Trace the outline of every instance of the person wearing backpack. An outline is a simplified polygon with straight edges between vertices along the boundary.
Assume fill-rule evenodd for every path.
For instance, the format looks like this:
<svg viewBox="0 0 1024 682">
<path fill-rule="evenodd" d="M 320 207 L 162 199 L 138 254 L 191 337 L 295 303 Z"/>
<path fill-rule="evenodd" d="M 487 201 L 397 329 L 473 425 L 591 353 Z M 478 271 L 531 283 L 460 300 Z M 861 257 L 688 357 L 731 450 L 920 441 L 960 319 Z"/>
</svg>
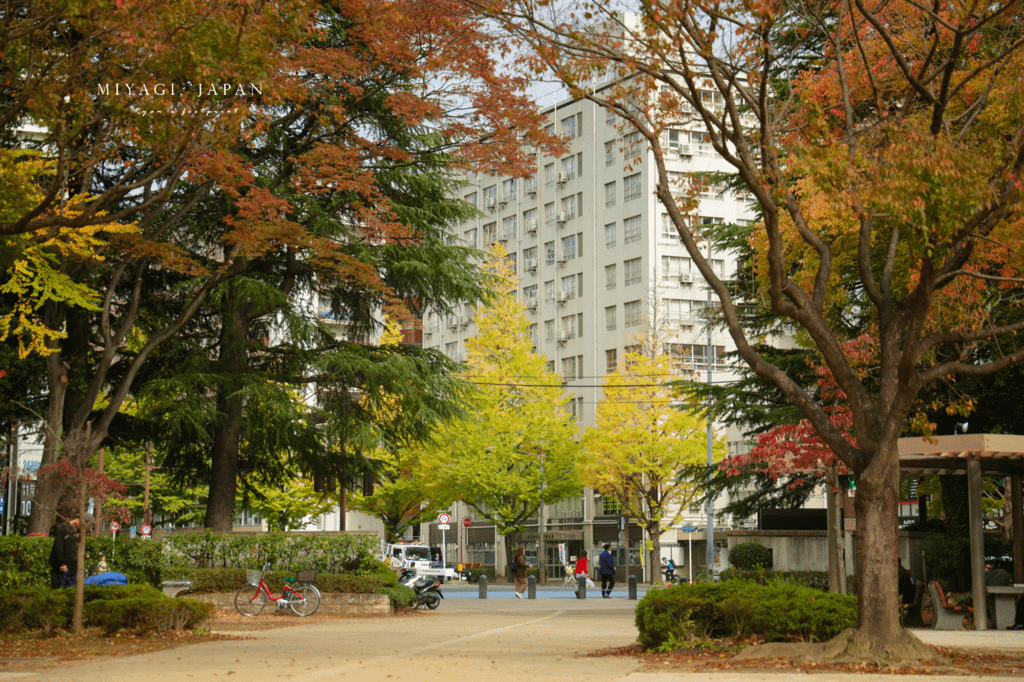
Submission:
<svg viewBox="0 0 1024 682">
<path fill-rule="evenodd" d="M 603 546 L 604 550 L 599 557 L 599 564 L 602 582 L 602 598 L 610 598 L 612 589 L 614 588 L 616 571 L 610 549 L 611 544 L 607 542 Z"/>
</svg>

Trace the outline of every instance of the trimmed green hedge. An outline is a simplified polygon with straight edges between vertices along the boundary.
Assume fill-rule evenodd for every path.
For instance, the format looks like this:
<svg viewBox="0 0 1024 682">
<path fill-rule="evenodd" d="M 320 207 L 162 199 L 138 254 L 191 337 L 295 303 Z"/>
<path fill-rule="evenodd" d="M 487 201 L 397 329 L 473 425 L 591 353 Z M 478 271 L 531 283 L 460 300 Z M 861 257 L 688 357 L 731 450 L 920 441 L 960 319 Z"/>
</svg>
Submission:
<svg viewBox="0 0 1024 682">
<path fill-rule="evenodd" d="M 829 591 L 829 580 L 828 573 L 824 571 L 780 571 L 760 569 L 744 569 L 730 568 L 720 573 L 720 580 L 743 580 L 755 582 L 764 585 L 776 580 L 817 589 L 827 592 Z M 854 576 L 847 576 L 847 582 L 848 592 L 852 593 L 856 584 Z"/>
<path fill-rule="evenodd" d="M 140 634 L 163 626 L 178 629 L 192 629 L 209 620 L 214 606 L 189 599 L 169 599 L 159 590 L 147 585 L 86 587 L 84 591 L 83 623 L 86 627 L 100 626 L 108 633 L 123 629 Z M 0 612 L 0 632 L 20 633 L 29 630 L 41 630 L 49 632 L 70 627 L 73 615 L 75 591 L 71 589 L 52 589 L 48 587 L 28 587 L 0 593 L 0 600 L 5 606 Z"/>
<path fill-rule="evenodd" d="M 698 638 L 727 638 L 756 635 L 770 641 L 816 641 L 828 639 L 855 625 L 857 616 L 856 597 L 826 593 L 816 589 L 775 580 L 763 585 L 748 581 L 730 580 L 717 583 L 684 584 L 664 589 L 652 588 L 638 604 L 636 611 L 636 623 L 639 633 L 638 642 L 646 649 L 668 649 L 681 647 Z"/>
<path fill-rule="evenodd" d="M 101 556 L 105 556 L 110 570 L 125 574 L 130 584 L 147 584 L 159 587 L 163 580 L 174 580 L 197 569 L 229 568 L 237 571 L 230 578 L 210 579 L 222 585 L 222 589 L 211 589 L 206 591 L 231 591 L 244 583 L 244 568 L 259 569 L 268 559 L 283 576 L 305 569 L 315 569 L 322 575 L 345 575 L 336 581 L 339 586 L 352 576 L 386 580 L 386 573 L 394 574 L 378 560 L 379 542 L 376 536 L 352 536 L 342 535 L 300 536 L 281 533 L 245 536 L 205 532 L 169 536 L 160 542 L 89 537 L 86 546 L 86 569 L 99 562 Z M 31 586 L 50 587 L 48 559 L 53 538 L 9 536 L 0 538 L 0 591 Z M 382 582 L 370 587 L 363 587 L 358 590 L 372 593 L 376 587 L 393 583 Z"/>
<path fill-rule="evenodd" d="M 403 585 L 388 586 L 380 587 L 375 590 L 375 594 L 385 594 L 391 599 L 392 609 L 396 606 L 411 606 L 416 599 L 416 595 L 413 589 Z"/>
<path fill-rule="evenodd" d="M 736 545 L 729 550 L 729 563 L 739 569 L 755 569 L 759 568 L 768 569 L 772 569 L 773 565 L 772 553 L 770 549 L 758 543 L 752 542 L 747 542 Z"/>
<path fill-rule="evenodd" d="M 247 583 L 245 570 L 234 568 L 201 569 L 197 568 L 183 568 L 167 574 L 171 580 L 191 580 L 195 584 L 189 594 L 232 593 Z M 399 584 L 396 574 L 381 563 L 380 568 L 376 573 L 366 575 L 330 574 L 318 574 L 315 584 L 322 593 L 345 593 L 372 594 L 382 587 L 390 587 Z M 284 578 L 296 577 L 294 571 L 268 571 L 263 577 L 272 592 L 280 593 L 284 585 Z"/>
</svg>

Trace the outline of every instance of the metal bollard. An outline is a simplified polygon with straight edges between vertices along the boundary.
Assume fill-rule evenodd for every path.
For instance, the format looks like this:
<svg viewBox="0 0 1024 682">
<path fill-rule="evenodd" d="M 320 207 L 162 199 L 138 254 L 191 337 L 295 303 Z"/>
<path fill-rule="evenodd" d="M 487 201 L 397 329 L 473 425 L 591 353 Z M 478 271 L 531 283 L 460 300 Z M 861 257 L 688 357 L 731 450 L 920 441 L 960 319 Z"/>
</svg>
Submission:
<svg viewBox="0 0 1024 682">
<path fill-rule="evenodd" d="M 586 575 L 582 575 L 577 577 L 577 591 L 576 593 L 577 599 L 586 599 L 587 579 Z"/>
<path fill-rule="evenodd" d="M 478 579 L 479 591 L 479 599 L 487 599 L 487 579 L 486 575 L 480 575 Z"/>
<path fill-rule="evenodd" d="M 635 575 L 630 575 L 628 579 L 628 599 L 633 600 L 637 600 L 637 579 Z"/>
<path fill-rule="evenodd" d="M 536 599 L 536 576 L 532 575 L 528 575 L 528 599 Z"/>
</svg>

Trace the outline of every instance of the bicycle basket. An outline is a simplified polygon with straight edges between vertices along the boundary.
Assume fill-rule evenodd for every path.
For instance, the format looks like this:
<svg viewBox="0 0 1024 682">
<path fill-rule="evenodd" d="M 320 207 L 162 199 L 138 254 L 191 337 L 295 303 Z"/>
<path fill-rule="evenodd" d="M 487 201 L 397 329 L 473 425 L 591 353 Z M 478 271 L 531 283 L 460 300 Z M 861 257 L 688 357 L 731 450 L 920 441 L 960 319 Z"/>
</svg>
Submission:
<svg viewBox="0 0 1024 682">
<path fill-rule="evenodd" d="M 296 572 L 296 582 L 303 583 L 311 583 L 316 581 L 317 571 L 313 569 L 309 569 Z"/>
<path fill-rule="evenodd" d="M 246 570 L 246 578 L 249 585 L 258 586 L 263 576 L 263 572 L 260 570 L 253 570 L 249 569 L 251 570 Z"/>
</svg>

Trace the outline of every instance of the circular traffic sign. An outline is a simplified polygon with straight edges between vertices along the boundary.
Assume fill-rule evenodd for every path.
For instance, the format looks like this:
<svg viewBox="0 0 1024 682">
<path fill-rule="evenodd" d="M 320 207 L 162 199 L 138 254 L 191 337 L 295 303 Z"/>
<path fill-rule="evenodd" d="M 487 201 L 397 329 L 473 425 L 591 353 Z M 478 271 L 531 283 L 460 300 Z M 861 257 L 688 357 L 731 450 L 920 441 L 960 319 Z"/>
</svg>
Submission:
<svg viewBox="0 0 1024 682">
<path fill-rule="evenodd" d="M 465 517 L 462 521 L 463 526 L 467 528 L 470 528 L 472 524 L 472 519 L 469 517 Z"/>
<path fill-rule="evenodd" d="M 150 535 L 152 530 L 151 526 L 148 524 L 144 524 L 141 528 L 141 533 L 144 535 Z"/>
<path fill-rule="evenodd" d="M 446 525 L 450 523 L 450 515 L 446 512 L 441 512 L 438 517 L 438 523 L 442 525 Z"/>
<path fill-rule="evenodd" d="M 120 528 L 120 524 L 116 521 L 112 521 L 110 524 L 110 530 L 113 532 L 117 532 Z"/>
</svg>

